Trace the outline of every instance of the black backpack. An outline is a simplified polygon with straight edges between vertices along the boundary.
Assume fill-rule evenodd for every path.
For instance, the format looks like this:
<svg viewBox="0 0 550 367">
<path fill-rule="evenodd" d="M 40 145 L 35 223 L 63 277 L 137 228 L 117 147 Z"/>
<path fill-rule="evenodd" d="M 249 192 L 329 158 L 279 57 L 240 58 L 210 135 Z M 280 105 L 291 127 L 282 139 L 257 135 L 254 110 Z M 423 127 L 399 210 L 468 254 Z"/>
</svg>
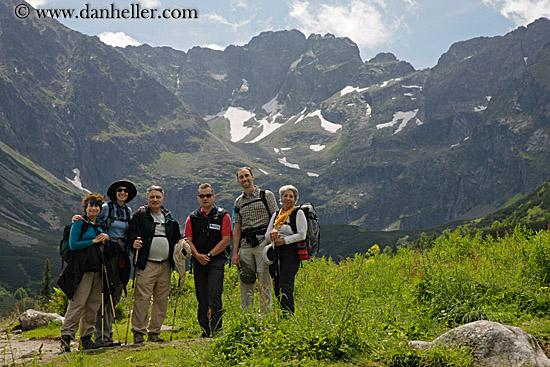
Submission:
<svg viewBox="0 0 550 367">
<path fill-rule="evenodd" d="M 63 264 L 69 262 L 71 252 L 69 244 L 70 233 L 73 223 L 72 223 L 65 226 L 63 231 L 63 235 L 59 245 L 59 253 L 62 261 L 61 265 L 63 269 Z M 88 221 L 83 221 L 81 232 L 79 238 L 80 239 L 87 229 L 88 225 Z"/>
<path fill-rule="evenodd" d="M 317 214 L 314 205 L 311 203 L 305 203 L 298 206 L 297 209 L 292 212 L 290 216 L 290 225 L 294 233 L 297 233 L 296 217 L 298 209 L 304 212 L 307 222 L 307 227 L 306 244 L 307 252 L 310 258 L 319 252 L 320 238 L 320 227 Z"/>
</svg>

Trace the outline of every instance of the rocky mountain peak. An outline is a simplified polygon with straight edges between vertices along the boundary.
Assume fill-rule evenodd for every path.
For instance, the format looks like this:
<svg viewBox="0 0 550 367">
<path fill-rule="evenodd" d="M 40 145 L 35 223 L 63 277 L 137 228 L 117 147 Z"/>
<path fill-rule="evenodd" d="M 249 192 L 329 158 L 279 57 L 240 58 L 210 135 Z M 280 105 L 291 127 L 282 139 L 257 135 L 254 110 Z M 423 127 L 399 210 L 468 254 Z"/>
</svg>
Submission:
<svg viewBox="0 0 550 367">
<path fill-rule="evenodd" d="M 370 63 L 382 63 L 396 61 L 397 59 L 395 55 L 389 52 L 383 52 L 378 54 L 374 57 L 367 61 Z"/>
</svg>

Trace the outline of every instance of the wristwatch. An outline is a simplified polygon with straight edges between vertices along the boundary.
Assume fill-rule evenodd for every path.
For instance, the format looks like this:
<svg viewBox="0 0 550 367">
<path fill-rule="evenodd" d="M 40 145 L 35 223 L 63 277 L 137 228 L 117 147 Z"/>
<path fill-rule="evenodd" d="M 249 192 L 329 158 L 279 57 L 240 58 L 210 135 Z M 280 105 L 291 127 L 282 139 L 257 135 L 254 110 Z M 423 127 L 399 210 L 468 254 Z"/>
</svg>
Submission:
<svg viewBox="0 0 550 367">
<path fill-rule="evenodd" d="M 210 252 L 208 252 L 207 255 L 209 258 L 212 258 L 212 253 Z"/>
</svg>

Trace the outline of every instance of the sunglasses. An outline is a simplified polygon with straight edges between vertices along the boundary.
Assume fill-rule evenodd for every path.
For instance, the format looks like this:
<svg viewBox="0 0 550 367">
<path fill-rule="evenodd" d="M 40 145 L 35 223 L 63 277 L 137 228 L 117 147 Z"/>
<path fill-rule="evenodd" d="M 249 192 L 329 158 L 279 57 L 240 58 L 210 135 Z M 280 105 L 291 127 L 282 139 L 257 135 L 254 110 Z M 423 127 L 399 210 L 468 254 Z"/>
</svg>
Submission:
<svg viewBox="0 0 550 367">
<path fill-rule="evenodd" d="M 87 202 L 86 200 L 86 205 L 89 206 L 97 206 L 101 207 L 103 203 L 100 202 L 95 200 L 88 200 Z"/>
<path fill-rule="evenodd" d="M 116 192 L 122 192 L 129 193 L 129 190 L 125 188 L 118 188 L 117 187 Z"/>
<path fill-rule="evenodd" d="M 207 197 L 205 198 L 210 198 L 214 195 L 212 194 L 208 193 L 210 194 L 198 194 L 198 197 L 201 198 L 201 199 Z"/>
</svg>

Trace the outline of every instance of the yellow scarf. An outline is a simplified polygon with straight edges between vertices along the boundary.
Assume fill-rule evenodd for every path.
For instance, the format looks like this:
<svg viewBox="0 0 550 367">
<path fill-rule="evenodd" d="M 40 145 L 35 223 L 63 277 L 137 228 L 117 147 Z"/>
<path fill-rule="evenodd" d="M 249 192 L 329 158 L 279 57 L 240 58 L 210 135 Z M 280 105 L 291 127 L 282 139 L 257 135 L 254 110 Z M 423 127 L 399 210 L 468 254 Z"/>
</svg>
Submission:
<svg viewBox="0 0 550 367">
<path fill-rule="evenodd" d="M 279 214 L 278 214 L 274 223 L 274 227 L 277 228 L 281 227 L 287 220 L 295 207 L 294 205 L 293 207 L 288 210 L 288 211 L 285 212 L 284 213 L 282 208 L 280 209 Z"/>
</svg>

